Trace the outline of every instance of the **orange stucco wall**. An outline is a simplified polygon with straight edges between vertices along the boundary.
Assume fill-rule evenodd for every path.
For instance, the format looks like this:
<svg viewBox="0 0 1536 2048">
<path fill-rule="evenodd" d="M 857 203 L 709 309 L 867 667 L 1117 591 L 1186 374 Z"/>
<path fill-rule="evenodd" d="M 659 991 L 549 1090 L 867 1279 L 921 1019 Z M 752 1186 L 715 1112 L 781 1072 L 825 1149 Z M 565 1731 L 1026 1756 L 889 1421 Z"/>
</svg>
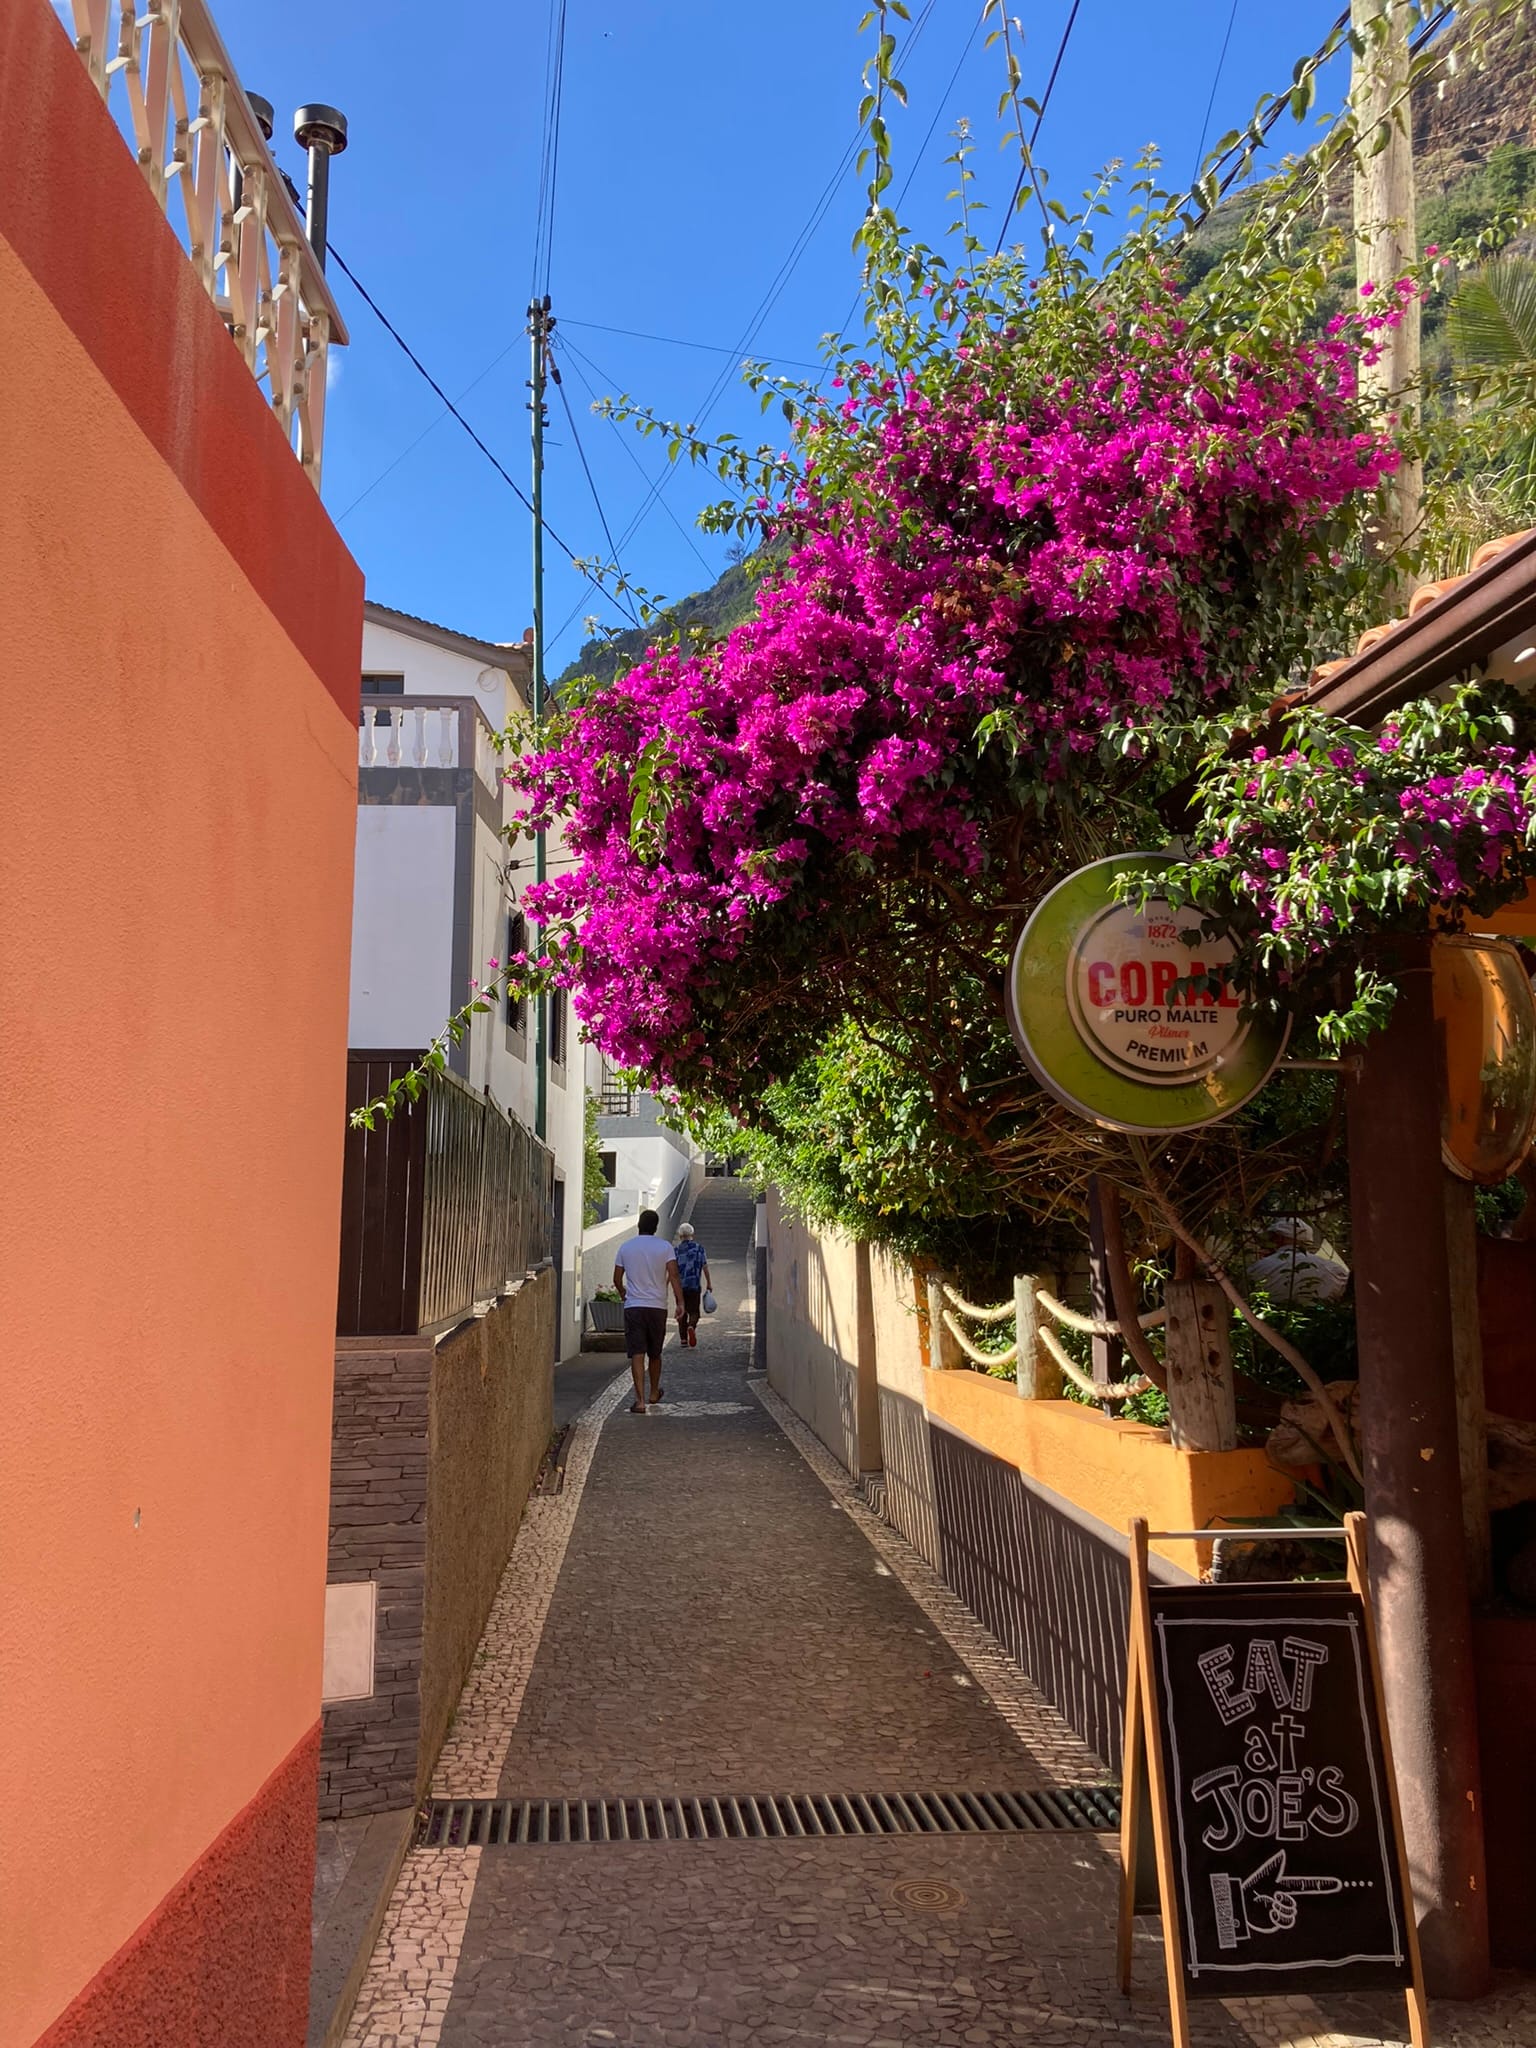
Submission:
<svg viewBox="0 0 1536 2048">
<path fill-rule="evenodd" d="M 181 392 L 183 448 L 169 461 L 10 239 L 0 236 L 0 380 L 7 394 L 0 460 L 0 666 L 5 677 L 6 743 L 0 748 L 3 1124 L 0 1208 L 5 1336 L 0 1381 L 0 1794 L 14 1819 L 24 1798 L 48 1816 L 47 1835 L 0 1859 L 0 2048 L 27 2048 L 114 1957 L 318 1722 L 357 735 L 336 672 L 324 677 L 209 517 L 210 494 L 263 493 L 263 465 L 292 461 L 253 388 L 250 421 L 220 404 L 220 432 L 249 431 L 249 469 L 188 488 L 205 391 Z M 329 645 L 360 644 L 361 584 L 312 495 L 292 500 L 274 469 L 298 586 L 325 548 L 341 616 L 326 613 Z M 153 323 L 161 312 L 126 280 L 122 317 Z M 207 302 L 212 360 L 228 345 Z"/>
<path fill-rule="evenodd" d="M 1011 1384 L 968 1370 L 929 1370 L 922 1375 L 928 1413 L 1121 1533 L 1135 1516 L 1145 1516 L 1154 1529 L 1198 1529 L 1226 1517 L 1263 1515 L 1292 1499 L 1291 1485 L 1267 1463 L 1262 1449 L 1190 1453 L 1173 1448 L 1159 1430 L 1111 1418 L 1076 1402 L 1023 1400 Z M 1202 1547 L 1186 1543 L 1152 1546 L 1184 1570 L 1196 1569 Z"/>
</svg>

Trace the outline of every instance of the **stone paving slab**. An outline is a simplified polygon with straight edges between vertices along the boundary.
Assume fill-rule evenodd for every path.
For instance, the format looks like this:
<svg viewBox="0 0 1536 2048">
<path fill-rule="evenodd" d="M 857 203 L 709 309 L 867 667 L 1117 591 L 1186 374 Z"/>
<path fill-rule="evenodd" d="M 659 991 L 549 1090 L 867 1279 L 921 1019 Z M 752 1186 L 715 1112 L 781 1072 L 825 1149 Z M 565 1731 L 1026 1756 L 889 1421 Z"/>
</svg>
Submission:
<svg viewBox="0 0 1536 2048">
<path fill-rule="evenodd" d="M 710 1247 L 720 1309 L 695 1352 L 666 1351 L 667 1405 L 633 1418 L 617 1380 L 576 1425 L 566 1495 L 532 1505 L 433 1789 L 508 1796 L 1025 1786 L 1098 1770 L 1086 1751 L 909 1547 L 873 1517 L 827 1452 L 746 1369 L 751 1349 L 744 1273 Z M 919 2041 L 957 2048 L 1026 2041 L 1044 2048 L 1166 2048 L 1170 2039 L 1156 1922 L 1138 1923 L 1136 1993 L 1127 2001 L 1113 1988 L 1116 1843 L 1087 1835 L 417 1851 L 408 1860 L 349 2040 L 357 2048 L 597 2047 L 892 2048 Z M 1192 2007 L 1197 2048 L 1379 2048 L 1405 2040 L 1401 2001 L 1295 1999 Z M 1435 2048 L 1536 2048 L 1536 1997 L 1514 1982 L 1490 2002 L 1434 2009 Z M 712 1191 L 710 1234 L 723 1242 L 743 1223 L 725 1187 Z"/>
<path fill-rule="evenodd" d="M 1027 1788 L 1051 1781 L 1050 1769 L 1027 1753 L 930 1622 L 744 1388 L 744 1360 L 717 1360 L 710 1345 L 665 1363 L 672 1408 L 642 1417 L 617 1412 L 602 1435 L 501 1777 L 502 1796 L 900 1789 L 960 1785 Z"/>
<path fill-rule="evenodd" d="M 1023 2041 L 1042 2048 L 1162 2048 L 1169 2040 L 1156 1945 L 1149 1942 L 1136 1997 L 1124 2000 L 1112 1986 L 1114 1947 L 1103 1939 L 1114 1910 L 1115 1867 L 1094 1838 L 1023 1836 L 1018 1838 L 635 1846 L 484 1852 L 441 2048 L 791 2048 L 890 2048 L 919 2041 L 929 2048 L 986 2048 Z M 1247 2037 L 1219 2004 L 1195 2011 L 1198 2048 L 1248 2048 Z"/>
</svg>

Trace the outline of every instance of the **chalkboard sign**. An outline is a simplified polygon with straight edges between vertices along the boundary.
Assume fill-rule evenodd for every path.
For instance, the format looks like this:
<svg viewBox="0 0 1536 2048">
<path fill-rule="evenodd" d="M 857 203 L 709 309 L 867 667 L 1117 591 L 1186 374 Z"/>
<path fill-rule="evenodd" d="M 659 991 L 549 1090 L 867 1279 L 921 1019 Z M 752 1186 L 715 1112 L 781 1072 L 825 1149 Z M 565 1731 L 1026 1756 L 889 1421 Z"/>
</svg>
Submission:
<svg viewBox="0 0 1536 2048">
<path fill-rule="evenodd" d="M 1347 1989 L 1404 1989 L 1410 1977 L 1403 1901 L 1360 1599 L 1349 1587 L 1152 1588 L 1155 1685 L 1170 1813 L 1185 1984 L 1190 1997 L 1256 1996 Z"/>
<path fill-rule="evenodd" d="M 1147 1574 L 1147 1525 L 1133 1523 L 1120 1959 L 1122 1984 L 1130 1984 L 1130 1913 L 1145 1906 L 1145 1884 L 1135 1882 L 1147 1825 L 1152 1830 L 1176 2043 L 1188 2042 L 1187 2000 L 1389 1989 L 1405 1993 L 1414 2042 L 1427 2041 L 1418 1952 L 1385 1728 L 1364 1565 L 1364 1520 L 1353 1516 L 1345 1532 L 1348 1584 L 1152 1585 Z"/>
</svg>

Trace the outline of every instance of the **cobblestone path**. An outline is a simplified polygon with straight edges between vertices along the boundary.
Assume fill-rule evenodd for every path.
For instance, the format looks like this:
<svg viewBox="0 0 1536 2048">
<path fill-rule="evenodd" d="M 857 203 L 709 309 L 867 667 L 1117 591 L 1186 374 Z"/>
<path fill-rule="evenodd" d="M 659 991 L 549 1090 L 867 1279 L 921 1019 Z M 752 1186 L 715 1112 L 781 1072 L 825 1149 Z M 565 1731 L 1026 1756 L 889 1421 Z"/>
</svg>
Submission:
<svg viewBox="0 0 1536 2048">
<path fill-rule="evenodd" d="M 692 1352 L 668 1346 L 661 1408 L 632 1418 L 624 1371 L 575 1425 L 564 1494 L 532 1503 L 433 1787 L 440 1795 L 538 1797 L 1021 1788 L 1103 1776 L 1100 1767 L 905 1545 L 871 1516 L 817 1445 L 749 1373 L 748 1198 L 732 1184 L 708 1183 L 695 1212 L 721 1303 Z M 410 1855 L 347 2039 L 352 2048 L 893 2048 L 918 2041 L 939 2048 L 1164 2048 L 1169 2039 L 1158 1949 L 1150 1929 L 1138 1935 L 1138 1993 L 1127 2001 L 1113 1989 L 1114 1844 L 1104 1836 L 1023 1836 L 419 1850 Z M 1376 2007 L 1351 2012 L 1342 2032 L 1305 1999 L 1284 2007 L 1196 2006 L 1199 2048 L 1345 2048 L 1404 2038 Z M 1440 2026 L 1442 2043 L 1532 2042 L 1536 2030 L 1494 2007 L 1471 2033 Z"/>
</svg>

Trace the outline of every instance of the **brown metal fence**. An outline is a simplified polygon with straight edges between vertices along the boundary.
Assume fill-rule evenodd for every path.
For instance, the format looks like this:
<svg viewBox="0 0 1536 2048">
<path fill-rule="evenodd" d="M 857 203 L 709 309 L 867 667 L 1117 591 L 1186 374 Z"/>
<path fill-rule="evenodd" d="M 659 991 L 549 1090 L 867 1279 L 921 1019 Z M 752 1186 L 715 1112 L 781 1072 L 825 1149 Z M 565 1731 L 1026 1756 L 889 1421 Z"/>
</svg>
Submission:
<svg viewBox="0 0 1536 2048">
<path fill-rule="evenodd" d="M 341 1335 L 413 1334 L 444 1329 L 551 1255 L 554 1167 L 552 1153 L 489 1096 L 444 1073 L 420 1097 L 368 1131 L 349 1127 L 346 1136 L 337 1327 Z M 350 1052 L 348 1058 L 348 1111 L 374 1098 L 422 1056 L 413 1052 Z"/>
</svg>

